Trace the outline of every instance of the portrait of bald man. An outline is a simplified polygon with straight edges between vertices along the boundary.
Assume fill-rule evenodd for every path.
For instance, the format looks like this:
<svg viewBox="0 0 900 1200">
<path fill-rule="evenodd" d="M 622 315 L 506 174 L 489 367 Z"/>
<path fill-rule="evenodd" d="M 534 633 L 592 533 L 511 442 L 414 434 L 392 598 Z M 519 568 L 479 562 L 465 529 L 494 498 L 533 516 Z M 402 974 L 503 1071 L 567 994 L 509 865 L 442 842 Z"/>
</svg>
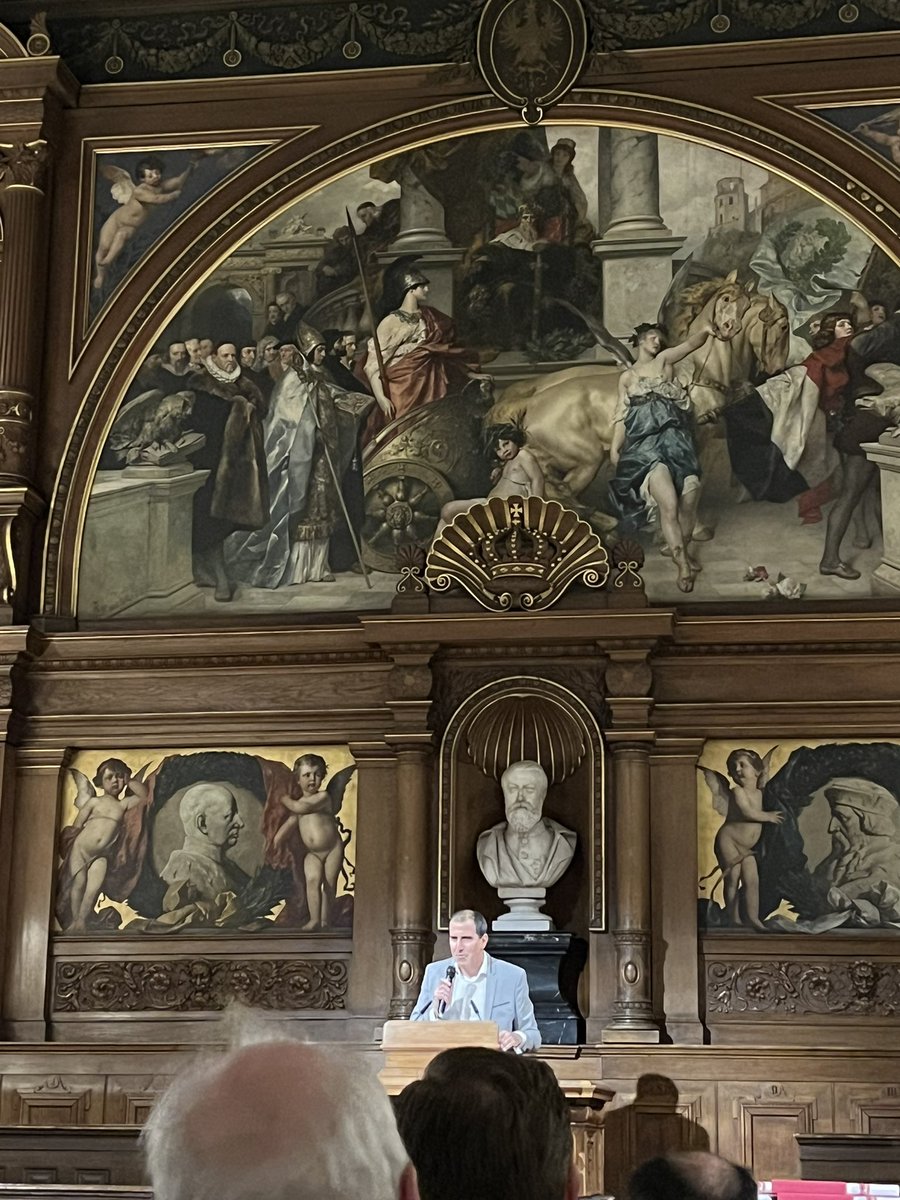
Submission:
<svg viewBox="0 0 900 1200">
<path fill-rule="evenodd" d="M 202 781 L 187 788 L 180 802 L 179 815 L 184 831 L 184 841 L 181 849 L 173 850 L 160 876 L 170 887 L 187 882 L 190 886 L 190 896 L 181 895 L 180 900 L 214 900 L 224 892 L 240 893 L 251 879 L 227 854 L 237 842 L 244 824 L 239 812 L 236 797 L 229 785 Z"/>
</svg>

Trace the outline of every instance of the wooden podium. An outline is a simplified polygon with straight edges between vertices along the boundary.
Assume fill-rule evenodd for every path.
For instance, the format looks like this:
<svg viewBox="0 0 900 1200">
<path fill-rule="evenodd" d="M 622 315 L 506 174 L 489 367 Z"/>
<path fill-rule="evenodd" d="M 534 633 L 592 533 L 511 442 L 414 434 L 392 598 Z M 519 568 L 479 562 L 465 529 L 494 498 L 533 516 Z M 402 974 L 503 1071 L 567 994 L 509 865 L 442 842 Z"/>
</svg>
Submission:
<svg viewBox="0 0 900 1200">
<path fill-rule="evenodd" d="M 452 1048 L 470 1046 L 499 1049 L 499 1029 L 496 1023 L 485 1021 L 425 1021 L 389 1020 L 383 1027 L 382 1047 L 384 1058 L 384 1065 L 378 1076 L 389 1095 L 396 1095 L 409 1083 L 420 1078 L 429 1062 L 442 1051 Z"/>
<path fill-rule="evenodd" d="M 382 1044 L 384 1065 L 378 1076 L 389 1096 L 397 1095 L 408 1084 L 420 1078 L 429 1062 L 443 1050 L 461 1046 L 476 1046 L 499 1050 L 499 1029 L 496 1023 L 481 1021 L 417 1021 L 394 1020 L 384 1023 Z M 581 1078 L 570 1067 L 570 1055 L 558 1060 L 550 1047 L 550 1054 L 545 1057 L 568 1101 L 574 1147 L 575 1165 L 580 1177 L 580 1196 L 590 1197 L 603 1193 L 603 1135 L 602 1108 L 615 1096 L 613 1091 L 589 1080 Z"/>
</svg>

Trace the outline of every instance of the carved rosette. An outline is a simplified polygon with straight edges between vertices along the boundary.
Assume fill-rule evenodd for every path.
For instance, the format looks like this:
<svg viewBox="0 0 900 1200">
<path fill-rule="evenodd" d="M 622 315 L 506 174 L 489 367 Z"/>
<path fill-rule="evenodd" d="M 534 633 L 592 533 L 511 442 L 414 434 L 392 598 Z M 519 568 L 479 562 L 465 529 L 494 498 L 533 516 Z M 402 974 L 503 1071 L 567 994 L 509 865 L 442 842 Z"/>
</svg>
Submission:
<svg viewBox="0 0 900 1200">
<path fill-rule="evenodd" d="M 572 511 L 555 501 L 546 501 L 538 497 L 491 498 L 486 503 L 476 504 L 453 520 L 434 541 L 426 559 L 426 582 L 434 592 L 446 591 L 455 586 L 463 586 L 482 606 L 492 611 L 526 610 L 537 611 L 551 607 L 576 580 L 596 589 L 604 585 L 610 572 L 607 553 L 596 533 Z"/>
<path fill-rule="evenodd" d="M 394 979 L 389 1013 L 390 1019 L 407 1019 L 412 1010 L 420 989 L 426 965 L 430 958 L 435 939 L 434 933 L 429 929 L 398 928 L 391 931 Z"/>
<path fill-rule="evenodd" d="M 332 1011 L 344 1009 L 348 980 L 347 959 L 263 960 L 172 959 L 153 961 L 60 961 L 56 966 L 52 1004 L 56 1012 L 91 1013 L 149 1011 L 183 1012 L 223 1010 L 234 998 L 250 1006 L 283 1012 L 308 1009 Z"/>
<path fill-rule="evenodd" d="M 730 1015 L 751 1013 L 805 1015 L 862 1015 L 874 1017 L 895 1017 L 900 1015 L 900 961 L 881 962 L 872 960 L 828 961 L 775 960 L 750 962 L 708 961 L 706 967 L 707 1010 L 709 1014 Z"/>
</svg>

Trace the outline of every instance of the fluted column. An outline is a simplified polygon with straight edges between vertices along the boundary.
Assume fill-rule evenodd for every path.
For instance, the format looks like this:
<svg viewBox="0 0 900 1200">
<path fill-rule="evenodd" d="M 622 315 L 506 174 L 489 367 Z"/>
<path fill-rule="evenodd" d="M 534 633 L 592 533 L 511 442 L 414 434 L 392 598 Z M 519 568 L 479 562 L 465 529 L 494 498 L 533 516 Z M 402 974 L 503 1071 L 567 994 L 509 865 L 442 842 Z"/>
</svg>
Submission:
<svg viewBox="0 0 900 1200">
<path fill-rule="evenodd" d="M 414 644 L 391 650 L 394 665 L 390 674 L 388 706 L 393 713 L 394 729 L 384 737 L 396 760 L 396 849 L 394 857 L 394 905 L 391 932 L 392 958 L 392 994 L 389 1013 L 392 1018 L 407 1018 L 415 1002 L 435 938 L 433 930 L 432 842 L 433 778 L 433 745 L 428 723 L 432 682 L 431 659 L 436 647 L 432 644 Z"/>
<path fill-rule="evenodd" d="M 419 991 L 423 974 L 435 939 L 431 925 L 430 864 L 430 827 L 432 764 L 430 737 L 424 737 L 417 745 L 408 741 L 397 748 L 397 849 L 395 858 L 394 921 L 391 931 L 393 971 L 393 992 L 390 1007 L 391 1018 L 408 1017 Z"/>
<path fill-rule="evenodd" d="M 650 793 L 649 742 L 627 741 L 613 747 L 616 865 L 616 897 L 613 936 L 616 953 L 617 984 L 611 1022 L 602 1030 L 603 1042 L 659 1042 L 659 1029 L 653 1013 L 651 965 L 650 846 Z"/>
<path fill-rule="evenodd" d="M 605 678 L 612 728 L 605 733 L 612 756 L 615 864 L 615 890 L 612 931 L 616 957 L 616 986 L 610 1022 L 601 1030 L 602 1041 L 614 1043 L 658 1043 L 661 1035 L 654 1014 L 651 966 L 651 939 L 652 923 L 651 894 L 650 755 L 655 736 L 650 727 L 652 673 L 646 648 L 636 647 L 609 651 Z"/>
<path fill-rule="evenodd" d="M 31 525 L 42 507 L 31 487 L 34 447 L 33 407 L 38 382 L 41 316 L 46 249 L 45 183 L 47 172 L 47 143 L 40 138 L 29 141 L 18 141 L 0 148 L 0 208 L 3 220 L 3 263 L 0 272 L 0 621 L 10 624 L 22 582 L 20 574 L 29 554 Z"/>
</svg>

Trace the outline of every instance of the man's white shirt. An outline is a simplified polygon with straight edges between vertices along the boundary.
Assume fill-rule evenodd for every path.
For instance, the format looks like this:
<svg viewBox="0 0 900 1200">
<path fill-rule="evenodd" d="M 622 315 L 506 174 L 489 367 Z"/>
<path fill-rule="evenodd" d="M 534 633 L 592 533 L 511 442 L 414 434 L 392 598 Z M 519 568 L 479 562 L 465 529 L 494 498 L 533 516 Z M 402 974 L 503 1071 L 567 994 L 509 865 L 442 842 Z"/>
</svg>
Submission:
<svg viewBox="0 0 900 1200">
<path fill-rule="evenodd" d="M 473 977 L 466 976 L 459 966 L 452 986 L 451 1000 L 442 1013 L 437 1012 L 438 1004 L 432 1004 L 429 1015 L 430 1020 L 486 1020 L 486 1002 L 487 978 L 490 961 L 490 957 L 486 952 L 478 974 Z"/>
</svg>

